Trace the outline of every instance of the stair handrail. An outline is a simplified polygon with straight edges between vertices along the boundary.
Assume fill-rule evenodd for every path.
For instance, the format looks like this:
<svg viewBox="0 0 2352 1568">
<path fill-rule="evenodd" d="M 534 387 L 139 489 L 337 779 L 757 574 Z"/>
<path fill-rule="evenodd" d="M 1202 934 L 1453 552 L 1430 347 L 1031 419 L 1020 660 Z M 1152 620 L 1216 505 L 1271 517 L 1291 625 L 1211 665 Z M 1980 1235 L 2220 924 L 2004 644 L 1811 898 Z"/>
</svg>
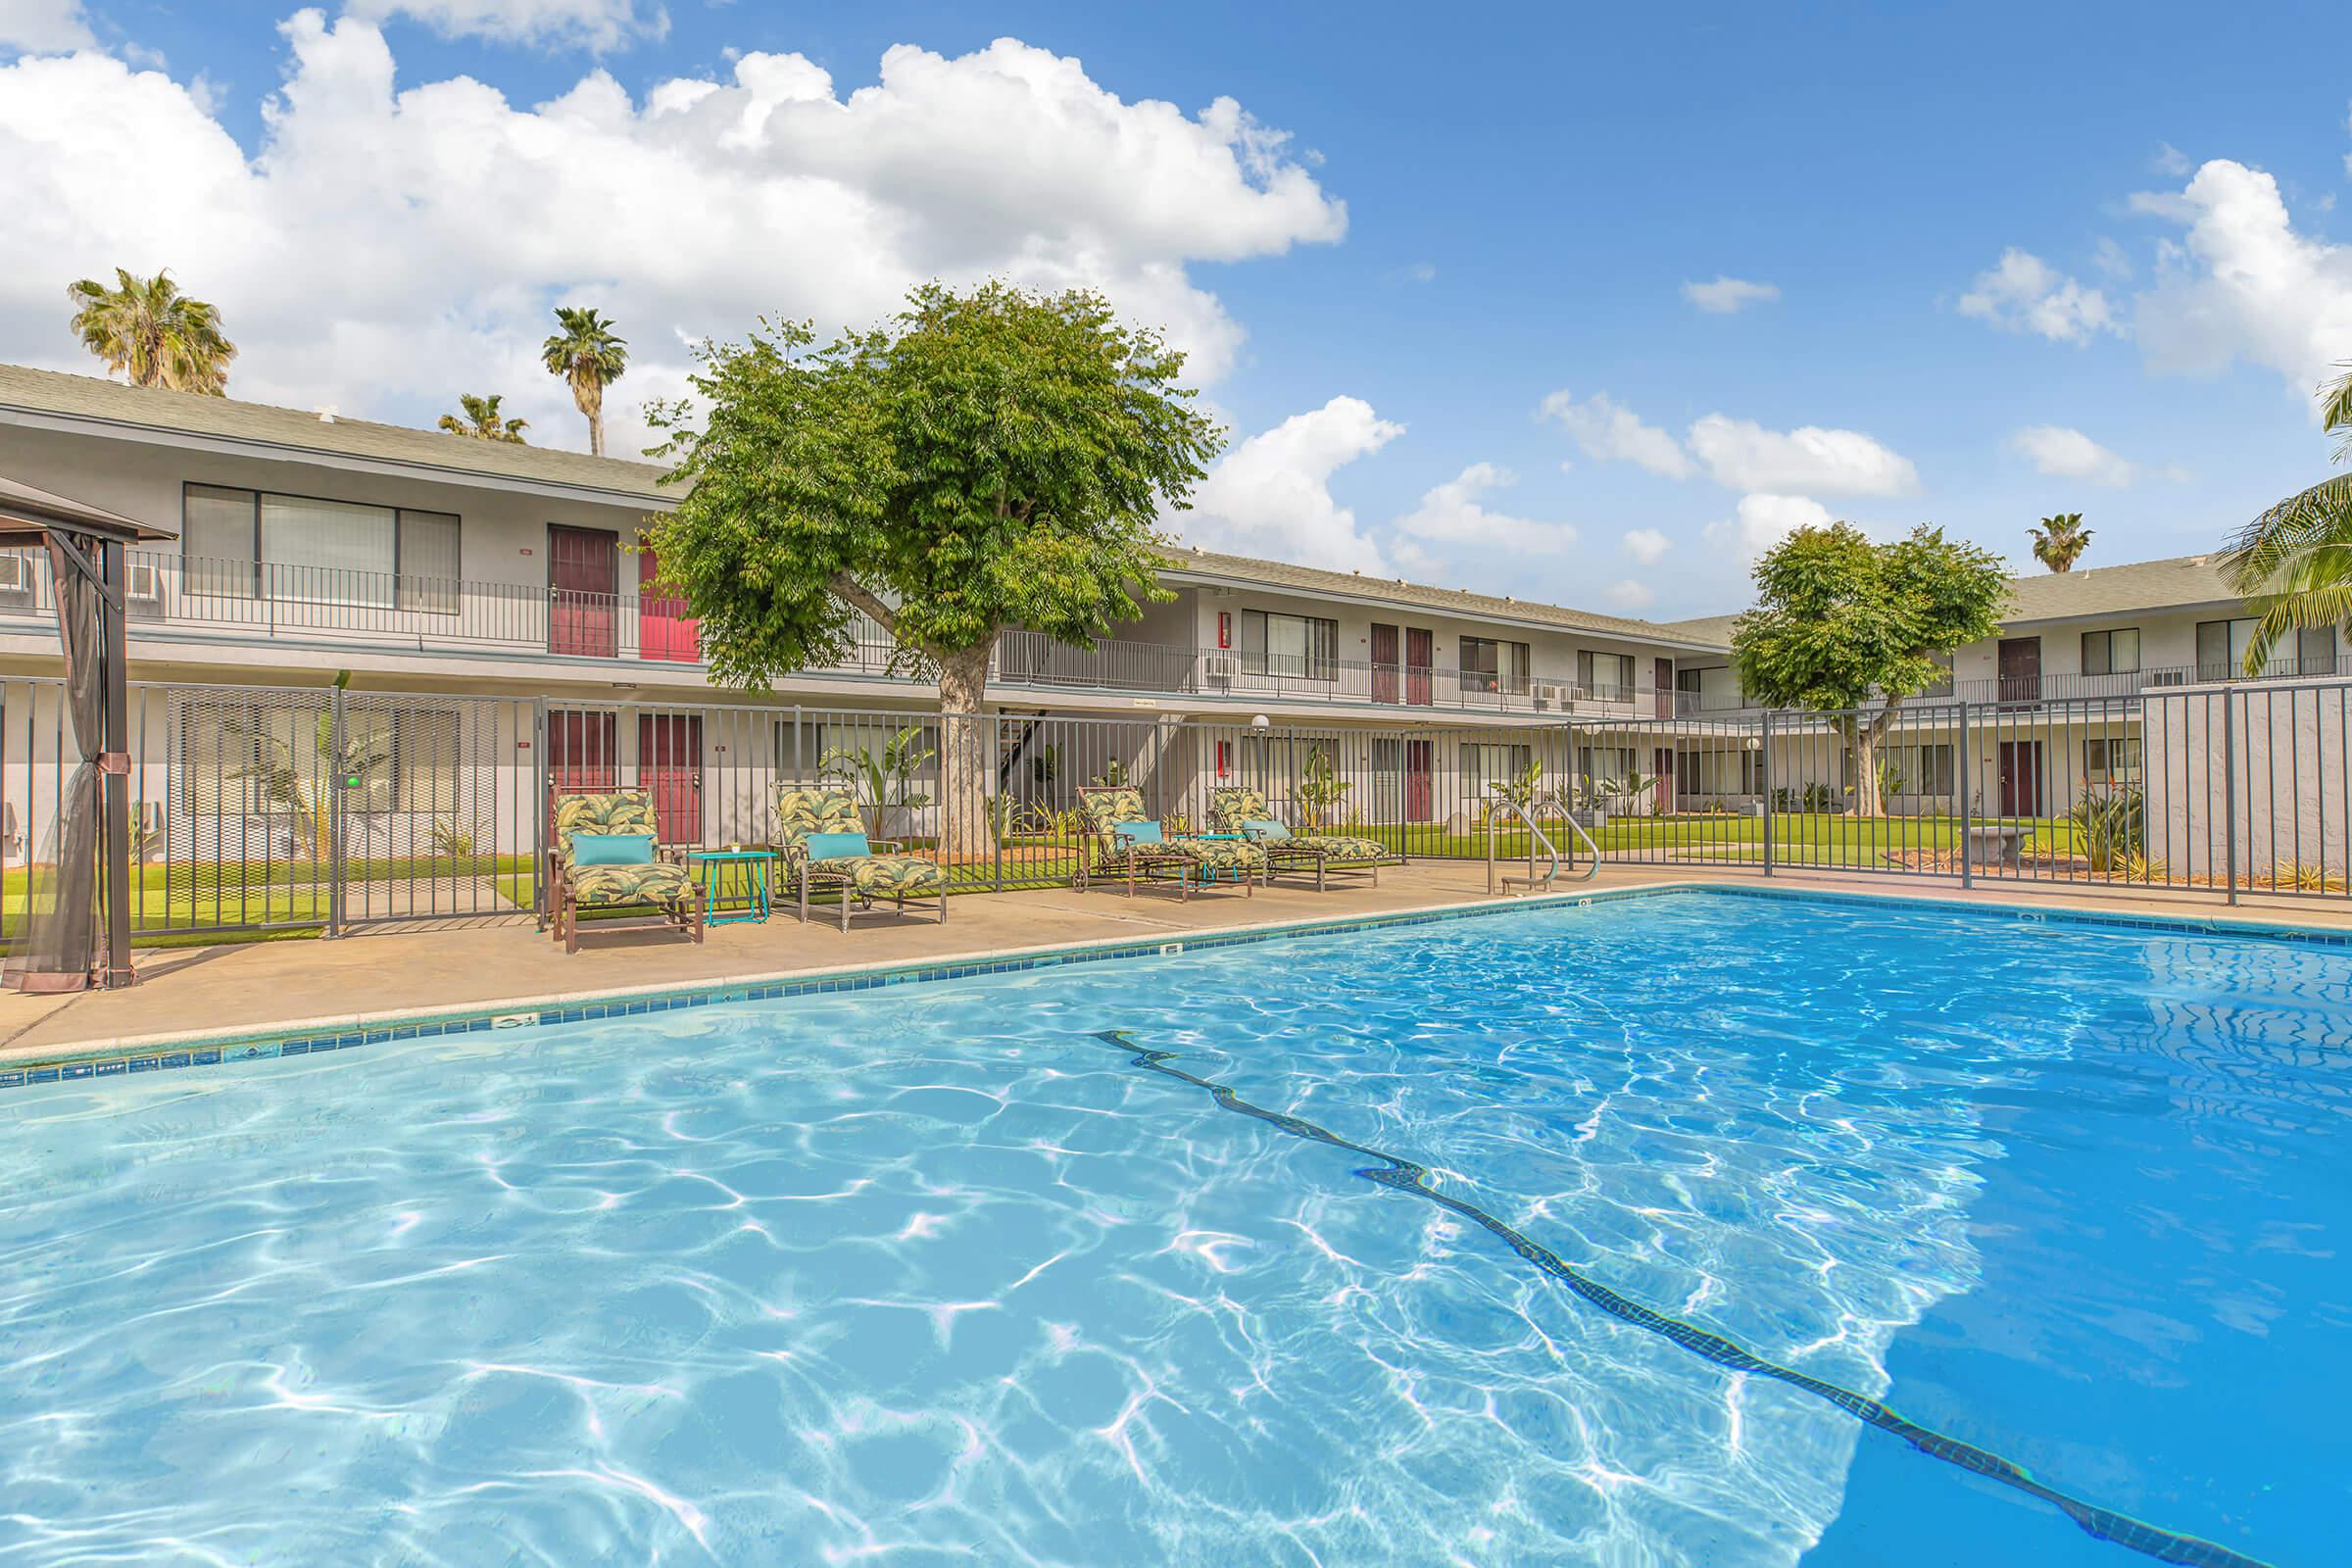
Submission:
<svg viewBox="0 0 2352 1568">
<path fill-rule="evenodd" d="M 1488 890 L 1491 895 L 1497 889 L 1496 833 L 1503 812 L 1518 817 L 1531 835 L 1528 875 L 1522 878 L 1504 874 L 1500 879 L 1502 890 L 1507 894 L 1513 881 L 1522 883 L 1531 890 L 1548 886 L 1560 877 L 1561 853 L 1525 808 L 1507 796 L 1496 796 L 1490 799 L 1487 826 L 1488 854 Z M 1597 872 L 1599 854 L 1597 845 L 1570 813 L 1567 819 L 1570 829 L 1583 841 L 1592 859 L 1576 880 L 1591 880 Z M 1547 867 L 1541 876 L 1537 875 L 1535 847 L 1540 845 L 1548 858 Z"/>
</svg>

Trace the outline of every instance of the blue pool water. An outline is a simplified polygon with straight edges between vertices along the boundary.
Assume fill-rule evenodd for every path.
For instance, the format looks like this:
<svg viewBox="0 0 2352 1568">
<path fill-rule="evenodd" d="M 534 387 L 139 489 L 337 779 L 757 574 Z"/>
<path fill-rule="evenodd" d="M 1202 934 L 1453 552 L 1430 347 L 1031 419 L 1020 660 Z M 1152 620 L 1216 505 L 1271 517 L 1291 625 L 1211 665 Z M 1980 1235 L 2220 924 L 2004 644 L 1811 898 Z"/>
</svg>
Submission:
<svg viewBox="0 0 2352 1568">
<path fill-rule="evenodd" d="M 0 1094 L 0 1562 L 51 1563 L 2092 1564 L 2340 1561 L 2351 1488 L 2352 953 L 2315 946 L 1830 903 L 1685 894 L 824 998 L 743 1004 Z M 2034 1488 L 2063 1494 L 2135 1542 L 2099 1541 Z"/>
</svg>

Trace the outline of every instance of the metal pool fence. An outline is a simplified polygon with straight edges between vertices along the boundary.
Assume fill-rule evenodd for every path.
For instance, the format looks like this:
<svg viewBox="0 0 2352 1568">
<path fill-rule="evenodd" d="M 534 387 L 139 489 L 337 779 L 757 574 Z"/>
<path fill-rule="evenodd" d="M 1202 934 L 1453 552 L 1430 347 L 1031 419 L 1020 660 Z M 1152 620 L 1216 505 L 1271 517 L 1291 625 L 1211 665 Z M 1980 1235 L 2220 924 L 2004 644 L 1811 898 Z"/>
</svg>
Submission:
<svg viewBox="0 0 2352 1568">
<path fill-rule="evenodd" d="M 629 787 L 650 793 L 665 844 L 690 849 L 771 844 L 776 788 L 824 784 L 854 793 L 873 834 L 939 860 L 962 892 L 1066 885 L 1090 852 L 1078 792 L 1089 784 L 1129 784 L 1177 828 L 1209 829 L 1211 790 L 1248 785 L 1291 826 L 1377 837 L 1409 859 L 1486 859 L 1490 811 L 1506 798 L 1548 828 L 1573 812 L 1611 864 L 1807 870 L 1988 882 L 2329 898 L 2352 897 L 2352 681 L 2322 679 L 2028 702 L 1910 701 L 1892 714 L 1761 712 L 1455 726 L 1005 711 L 976 716 L 740 702 L 600 701 L 181 684 L 132 687 L 133 929 L 148 940 L 530 913 L 540 906 L 549 803 L 561 793 Z M 0 942 L 14 941 L 54 890 L 56 802 L 71 770 L 58 682 L 0 680 Z M 1501 858 L 1525 857 L 1529 836 L 1516 826 L 1494 835 Z M 721 906 L 744 896 L 738 882 L 712 889 Z"/>
</svg>

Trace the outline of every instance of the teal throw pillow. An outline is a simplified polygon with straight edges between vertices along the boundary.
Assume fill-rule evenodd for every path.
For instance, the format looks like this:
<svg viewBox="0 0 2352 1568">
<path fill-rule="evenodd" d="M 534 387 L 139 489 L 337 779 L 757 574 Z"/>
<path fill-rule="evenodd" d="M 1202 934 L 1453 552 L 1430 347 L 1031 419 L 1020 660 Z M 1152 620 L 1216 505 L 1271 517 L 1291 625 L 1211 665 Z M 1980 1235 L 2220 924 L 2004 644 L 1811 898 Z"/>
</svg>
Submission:
<svg viewBox="0 0 2352 1568">
<path fill-rule="evenodd" d="M 1243 823 L 1244 832 L 1255 840 L 1278 841 L 1291 837 L 1290 831 L 1284 823 L 1276 820 L 1248 820 Z"/>
<path fill-rule="evenodd" d="M 579 866 L 631 866 L 652 864 L 654 859 L 655 839 L 653 835 L 633 833 L 595 834 L 575 833 L 571 839 L 573 862 Z"/>
<path fill-rule="evenodd" d="M 807 853 L 810 860 L 820 860 L 870 856 L 868 835 L 861 832 L 816 833 L 808 835 L 806 841 Z"/>
<path fill-rule="evenodd" d="M 1155 821 L 1118 823 L 1113 825 L 1114 841 L 1122 848 L 1140 844 L 1157 844 L 1163 841 L 1161 825 Z"/>
</svg>

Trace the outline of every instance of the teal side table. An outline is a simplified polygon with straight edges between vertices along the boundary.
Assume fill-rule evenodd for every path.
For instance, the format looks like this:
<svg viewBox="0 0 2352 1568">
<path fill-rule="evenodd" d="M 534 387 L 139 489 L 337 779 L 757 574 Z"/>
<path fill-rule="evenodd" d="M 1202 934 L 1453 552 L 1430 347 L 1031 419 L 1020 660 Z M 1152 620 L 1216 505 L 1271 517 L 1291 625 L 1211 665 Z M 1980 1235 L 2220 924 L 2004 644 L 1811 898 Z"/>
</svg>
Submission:
<svg viewBox="0 0 2352 1568">
<path fill-rule="evenodd" d="M 764 923 L 770 916 L 770 867 L 773 857 L 768 850 L 690 851 L 689 860 L 705 868 L 703 887 L 706 907 L 705 924 L 711 925 L 734 923 Z M 723 883 L 730 867 L 741 869 L 745 906 L 743 911 L 723 914 L 710 912 L 714 895 Z"/>
</svg>

